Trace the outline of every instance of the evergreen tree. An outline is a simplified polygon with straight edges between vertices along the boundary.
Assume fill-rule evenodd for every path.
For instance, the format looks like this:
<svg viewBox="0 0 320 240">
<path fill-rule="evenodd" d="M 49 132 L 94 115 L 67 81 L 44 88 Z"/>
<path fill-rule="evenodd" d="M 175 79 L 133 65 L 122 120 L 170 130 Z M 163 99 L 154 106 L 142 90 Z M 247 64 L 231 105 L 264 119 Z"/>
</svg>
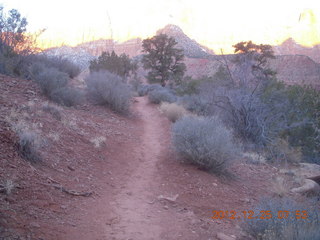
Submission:
<svg viewBox="0 0 320 240">
<path fill-rule="evenodd" d="M 135 72 L 137 68 L 137 64 L 130 59 L 128 55 L 122 53 L 119 57 L 113 50 L 111 53 L 107 52 L 103 52 L 97 59 L 90 62 L 90 72 L 96 72 L 102 70 L 106 70 L 119 76 L 123 78 L 127 78 L 130 74 L 131 73 L 135 73 Z"/>
<path fill-rule="evenodd" d="M 159 82 L 163 87 L 170 81 L 174 81 L 178 83 L 182 80 L 186 67 L 183 61 L 184 57 L 183 50 L 176 48 L 177 43 L 173 37 L 169 37 L 165 34 L 161 34 L 155 36 L 150 39 L 145 39 L 142 46 L 145 53 L 142 59 L 143 67 L 151 71 L 148 72 L 147 79 L 151 82 Z"/>
</svg>

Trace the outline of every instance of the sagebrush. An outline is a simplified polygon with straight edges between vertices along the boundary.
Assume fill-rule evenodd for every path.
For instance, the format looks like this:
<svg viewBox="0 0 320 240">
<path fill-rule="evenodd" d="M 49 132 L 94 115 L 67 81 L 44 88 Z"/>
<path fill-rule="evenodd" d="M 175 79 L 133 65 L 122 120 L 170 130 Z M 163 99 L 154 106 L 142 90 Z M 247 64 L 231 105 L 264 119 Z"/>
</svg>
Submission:
<svg viewBox="0 0 320 240">
<path fill-rule="evenodd" d="M 80 90 L 75 88 L 69 87 L 62 87 L 64 88 L 59 88 L 53 91 L 50 95 L 50 99 L 55 102 L 61 105 L 63 105 L 69 107 L 79 105 L 84 102 L 85 97 L 84 93 Z"/>
<path fill-rule="evenodd" d="M 130 105 L 131 93 L 130 88 L 127 84 L 123 83 L 121 78 L 116 75 L 106 71 L 100 72 L 93 72 L 86 78 L 87 88 L 90 96 L 93 101 L 98 104 L 107 106 L 116 111 L 123 114 L 128 114 Z"/>
<path fill-rule="evenodd" d="M 54 106 L 47 103 L 45 103 L 42 108 L 42 110 L 51 114 L 56 120 L 61 121 L 62 118 L 61 111 L 59 108 Z"/>
<path fill-rule="evenodd" d="M 158 89 L 162 89 L 162 86 L 159 84 L 150 84 L 144 85 L 146 84 L 140 84 L 138 87 L 137 92 L 138 90 L 138 95 L 140 96 L 144 96 L 148 94 L 151 91 Z"/>
<path fill-rule="evenodd" d="M 69 80 L 69 76 L 65 73 L 59 71 L 58 69 L 50 67 L 48 68 L 41 64 L 37 64 L 33 66 L 31 70 L 33 71 L 34 75 L 34 79 L 36 82 L 40 87 L 44 95 L 50 97 L 51 93 L 60 88 L 62 88 L 66 86 Z"/>
<path fill-rule="evenodd" d="M 179 119 L 186 115 L 187 113 L 187 112 L 184 108 L 184 107 L 179 105 L 175 103 L 170 103 L 162 102 L 160 106 L 160 110 L 170 121 L 175 122 Z"/>
<path fill-rule="evenodd" d="M 156 89 L 148 92 L 148 98 L 150 102 L 155 104 L 159 104 L 162 102 L 167 102 L 172 103 L 177 101 L 177 97 L 168 89 L 163 87 L 160 89 Z"/>
<path fill-rule="evenodd" d="M 37 55 L 33 55 L 30 59 L 30 61 L 34 64 L 41 64 L 48 68 L 49 67 L 55 68 L 61 72 L 65 73 L 71 78 L 73 78 L 79 75 L 81 71 L 80 67 L 69 60 L 65 58 L 58 56 L 52 56 L 44 54 L 39 54 Z"/>
<path fill-rule="evenodd" d="M 184 159 L 199 166 L 200 168 L 217 173 L 223 173 L 232 161 L 236 159 L 239 152 L 239 147 L 234 143 L 232 134 L 216 117 L 204 117 L 202 118 L 190 116 L 186 116 L 176 122 L 172 127 L 173 143 L 176 150 Z"/>
<path fill-rule="evenodd" d="M 39 146 L 40 148 L 39 141 L 38 137 L 39 138 L 37 134 L 33 132 L 25 130 L 26 131 L 21 131 L 18 135 L 19 139 L 18 146 L 19 153 L 20 153 L 22 157 L 28 161 L 35 163 L 40 161 L 41 159 L 39 152 Z"/>
</svg>

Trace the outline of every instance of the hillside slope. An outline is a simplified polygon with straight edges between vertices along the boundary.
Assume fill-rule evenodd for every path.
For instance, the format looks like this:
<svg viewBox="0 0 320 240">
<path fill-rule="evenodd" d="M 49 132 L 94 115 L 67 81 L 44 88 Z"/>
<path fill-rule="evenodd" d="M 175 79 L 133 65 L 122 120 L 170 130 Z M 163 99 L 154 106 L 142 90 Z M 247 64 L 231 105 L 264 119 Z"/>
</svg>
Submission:
<svg viewBox="0 0 320 240">
<path fill-rule="evenodd" d="M 11 189 L 9 193 L 0 193 L 0 236 L 12 239 L 71 239 L 66 237 L 71 228 L 79 229 L 79 222 L 78 213 L 85 213 L 82 208 L 84 201 L 94 205 L 102 190 L 110 193 L 109 200 L 114 190 L 114 182 L 117 177 L 125 168 L 119 167 L 127 160 L 120 157 L 118 153 L 124 149 L 131 151 L 128 143 L 137 141 L 139 134 L 134 132 L 134 120 L 121 117 L 102 107 L 87 105 L 77 108 L 68 108 L 55 105 L 47 102 L 33 82 L 0 75 L 0 183 Z M 19 134 L 28 134 L 37 135 L 38 153 L 42 160 L 37 163 L 30 163 L 20 156 L 18 149 Z M 100 231 L 93 222 L 90 226 L 92 231 Z M 105 209 L 110 209 L 109 205 L 105 205 Z M 81 193 L 85 196 L 75 196 Z"/>
</svg>

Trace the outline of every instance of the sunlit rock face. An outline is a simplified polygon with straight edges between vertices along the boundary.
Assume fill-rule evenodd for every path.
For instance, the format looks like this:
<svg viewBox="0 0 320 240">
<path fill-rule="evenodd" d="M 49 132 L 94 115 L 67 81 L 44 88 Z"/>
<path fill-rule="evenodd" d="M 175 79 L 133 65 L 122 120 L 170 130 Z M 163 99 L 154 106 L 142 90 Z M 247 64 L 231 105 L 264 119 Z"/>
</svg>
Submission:
<svg viewBox="0 0 320 240">
<path fill-rule="evenodd" d="M 184 52 L 185 56 L 190 57 L 198 58 L 201 57 L 206 57 L 212 54 L 214 54 L 213 51 L 204 46 L 201 45 L 194 40 L 190 39 L 182 30 L 181 28 L 175 25 L 173 25 L 169 24 L 162 29 L 158 30 L 156 34 L 158 35 L 161 34 L 165 34 L 169 36 L 174 38 L 177 42 L 177 46 L 184 50 Z"/>
</svg>

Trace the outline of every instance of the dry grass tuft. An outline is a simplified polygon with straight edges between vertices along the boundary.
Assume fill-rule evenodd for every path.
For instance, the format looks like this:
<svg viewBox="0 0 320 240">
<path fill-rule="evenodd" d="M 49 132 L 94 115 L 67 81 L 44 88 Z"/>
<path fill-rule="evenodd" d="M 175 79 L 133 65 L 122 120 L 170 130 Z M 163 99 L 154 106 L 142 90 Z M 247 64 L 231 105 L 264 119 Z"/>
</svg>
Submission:
<svg viewBox="0 0 320 240">
<path fill-rule="evenodd" d="M 15 187 L 15 185 L 12 180 L 8 180 L 7 178 L 7 180 L 2 183 L 4 184 L 0 184 L 0 188 L 1 192 L 3 192 L 8 195 L 10 195 Z"/>
<path fill-rule="evenodd" d="M 172 103 L 162 102 L 159 108 L 162 113 L 172 122 L 176 122 L 176 121 L 184 116 L 188 113 L 183 106 L 181 106 L 175 103 Z"/>
<path fill-rule="evenodd" d="M 275 176 L 277 177 L 273 178 L 272 190 L 275 195 L 279 197 L 284 197 L 289 191 L 289 187 L 284 178 L 279 176 Z"/>
<path fill-rule="evenodd" d="M 102 136 L 98 136 L 100 137 L 97 137 L 90 139 L 90 141 L 94 146 L 95 148 L 99 148 L 103 145 L 104 145 L 106 141 L 106 137 Z"/>
</svg>

